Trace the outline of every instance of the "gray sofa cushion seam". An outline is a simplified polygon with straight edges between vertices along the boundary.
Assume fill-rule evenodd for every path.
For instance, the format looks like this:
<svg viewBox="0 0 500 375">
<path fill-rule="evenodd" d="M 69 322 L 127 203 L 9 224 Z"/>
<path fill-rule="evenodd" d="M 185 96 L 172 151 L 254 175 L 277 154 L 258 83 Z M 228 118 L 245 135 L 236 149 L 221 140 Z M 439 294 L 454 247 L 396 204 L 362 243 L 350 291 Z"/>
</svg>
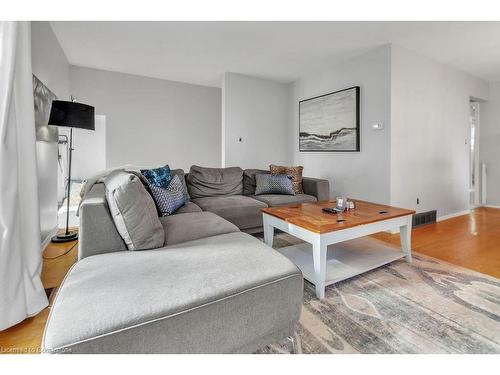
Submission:
<svg viewBox="0 0 500 375">
<path fill-rule="evenodd" d="M 61 350 L 67 348 L 86 342 L 92 341 L 100 338 L 145 325 L 162 320 L 166 319 L 198 309 L 205 307 L 248 292 L 291 278 L 298 276 L 302 278 L 302 274 L 299 270 L 297 273 L 264 283 L 224 297 L 210 302 L 168 315 L 160 317 L 119 329 L 96 336 L 92 337 L 59 347 L 49 349 L 48 353 Z M 58 291 L 52 307 L 56 307 L 57 298 L 62 289 Z M 47 332 L 47 327 L 46 327 L 43 338 L 43 347 L 45 347 L 45 332 Z M 67 274 L 63 281 L 63 285 L 66 279 L 74 265 Z M 54 310 L 52 308 L 48 320 L 50 323 L 50 316 Z"/>
</svg>

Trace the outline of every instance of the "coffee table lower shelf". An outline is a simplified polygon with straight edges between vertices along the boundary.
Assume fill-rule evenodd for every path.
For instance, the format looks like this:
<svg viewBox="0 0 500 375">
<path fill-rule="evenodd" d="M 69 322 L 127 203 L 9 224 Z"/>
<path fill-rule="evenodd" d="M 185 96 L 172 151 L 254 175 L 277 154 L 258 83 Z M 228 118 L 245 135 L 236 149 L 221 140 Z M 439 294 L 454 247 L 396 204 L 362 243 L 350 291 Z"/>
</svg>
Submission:
<svg viewBox="0 0 500 375">
<path fill-rule="evenodd" d="M 369 237 L 363 237 L 356 239 L 329 245 L 327 255 L 325 286 L 330 285 L 363 273 L 405 257 L 401 250 L 390 246 L 383 242 Z M 277 249 L 277 250 L 297 265 L 302 272 L 305 279 L 315 285 L 315 277 L 312 245 L 305 242 L 300 244 L 290 246 Z"/>
</svg>

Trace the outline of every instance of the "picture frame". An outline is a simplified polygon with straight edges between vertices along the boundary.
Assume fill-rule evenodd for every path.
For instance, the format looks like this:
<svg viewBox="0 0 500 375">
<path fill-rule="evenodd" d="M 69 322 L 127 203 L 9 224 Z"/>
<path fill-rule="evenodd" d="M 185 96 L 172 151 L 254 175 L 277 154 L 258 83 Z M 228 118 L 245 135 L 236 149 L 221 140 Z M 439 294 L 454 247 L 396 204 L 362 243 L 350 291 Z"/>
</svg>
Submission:
<svg viewBox="0 0 500 375">
<path fill-rule="evenodd" d="M 310 98 L 299 101 L 299 152 L 360 152 L 360 85 L 351 87 Z"/>
<path fill-rule="evenodd" d="M 41 81 L 33 73 L 32 77 L 34 104 L 36 141 L 53 142 L 58 142 L 58 127 L 48 125 L 49 118 L 51 109 L 52 101 L 57 99 L 57 96 Z"/>
</svg>

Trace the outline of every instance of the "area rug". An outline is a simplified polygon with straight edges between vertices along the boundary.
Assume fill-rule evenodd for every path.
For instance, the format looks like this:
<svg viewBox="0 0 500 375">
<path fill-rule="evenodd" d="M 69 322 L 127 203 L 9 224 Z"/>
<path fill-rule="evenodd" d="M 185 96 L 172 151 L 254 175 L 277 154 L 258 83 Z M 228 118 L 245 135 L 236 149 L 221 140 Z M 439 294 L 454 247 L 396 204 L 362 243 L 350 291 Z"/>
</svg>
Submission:
<svg viewBox="0 0 500 375">
<path fill-rule="evenodd" d="M 293 347 L 287 340 L 269 345 L 258 353 L 390 353 L 500 353 L 500 280 L 432 258 L 414 253 L 412 265 L 400 260 L 361 275 L 327 287 L 325 300 L 319 301 L 315 296 L 314 286 L 306 281 L 304 287 L 304 299 L 301 316 L 294 338 Z M 274 245 L 276 249 L 302 242 L 287 234 L 275 235 Z"/>
</svg>

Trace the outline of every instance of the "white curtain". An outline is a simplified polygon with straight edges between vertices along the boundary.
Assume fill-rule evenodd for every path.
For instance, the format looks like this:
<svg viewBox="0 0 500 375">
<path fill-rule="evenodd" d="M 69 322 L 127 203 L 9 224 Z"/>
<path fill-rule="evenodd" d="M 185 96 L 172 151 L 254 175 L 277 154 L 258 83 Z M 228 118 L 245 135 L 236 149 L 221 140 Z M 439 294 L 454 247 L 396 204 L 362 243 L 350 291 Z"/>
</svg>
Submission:
<svg viewBox="0 0 500 375">
<path fill-rule="evenodd" d="M 41 268 L 41 243 L 37 181 L 36 146 L 32 80 L 30 22 L 0 22 L 0 330 L 5 329 L 41 311 L 48 303 L 40 278 Z"/>
</svg>

